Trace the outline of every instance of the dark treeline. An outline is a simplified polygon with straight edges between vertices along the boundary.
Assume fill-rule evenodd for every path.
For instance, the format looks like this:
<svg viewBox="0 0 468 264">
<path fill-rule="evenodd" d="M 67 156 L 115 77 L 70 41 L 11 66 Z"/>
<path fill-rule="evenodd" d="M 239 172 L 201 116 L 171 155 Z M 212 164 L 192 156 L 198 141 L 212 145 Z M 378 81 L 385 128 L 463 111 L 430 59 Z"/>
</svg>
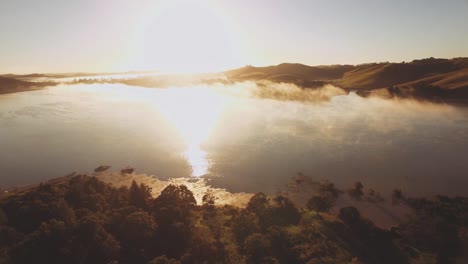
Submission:
<svg viewBox="0 0 468 264">
<path fill-rule="evenodd" d="M 27 91 L 44 88 L 49 86 L 53 86 L 58 84 L 58 83 L 51 81 L 45 81 L 37 82 L 27 81 L 19 79 L 14 79 L 16 78 L 1 76 L 0 74 L 0 94 L 16 93 L 17 92 Z"/>
<path fill-rule="evenodd" d="M 77 176 L 61 183 L 43 184 L 26 192 L 7 195 L 0 200 L 0 263 L 226 263 L 419 263 L 454 263 L 463 251 L 463 242 L 466 242 L 468 217 L 468 199 L 458 197 L 452 198 L 440 196 L 430 199 L 407 198 L 397 189 L 393 194 L 393 203 L 407 203 L 415 212 L 408 221 L 390 230 L 378 228 L 354 207 L 341 208 L 336 216 L 328 212 L 342 192 L 329 183 L 322 184 L 317 192 L 312 195 L 305 208 L 298 208 L 285 196 L 270 197 L 260 192 L 252 197 L 245 209 L 232 206 L 217 206 L 215 195 L 209 191 L 203 196 L 203 205 L 197 205 L 193 193 L 185 186 L 168 185 L 156 199 L 151 196 L 151 191 L 146 185 L 134 183 L 129 187 L 116 188 L 88 176 Z M 357 184 L 348 193 L 358 199 L 363 195 L 361 184 Z"/>
</svg>

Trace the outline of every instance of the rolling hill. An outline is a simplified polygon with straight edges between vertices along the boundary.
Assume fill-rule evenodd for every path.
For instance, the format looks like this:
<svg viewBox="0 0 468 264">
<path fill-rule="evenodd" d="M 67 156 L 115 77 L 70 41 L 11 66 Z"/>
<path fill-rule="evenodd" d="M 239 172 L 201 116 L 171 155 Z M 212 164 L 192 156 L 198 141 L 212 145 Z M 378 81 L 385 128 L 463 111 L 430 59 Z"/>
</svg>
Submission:
<svg viewBox="0 0 468 264">
<path fill-rule="evenodd" d="M 429 58 L 428 59 L 414 60 L 412 62 L 392 63 L 387 62 L 352 65 L 310 66 L 299 64 L 282 63 L 276 66 L 262 67 L 249 66 L 225 72 L 226 76 L 232 81 L 266 81 L 292 83 L 304 88 L 312 88 L 319 87 L 326 83 L 330 83 L 348 91 L 357 91 L 361 95 L 384 95 L 388 97 L 409 97 L 440 101 L 455 101 L 464 103 L 468 102 L 468 58 L 441 59 Z"/>
<path fill-rule="evenodd" d="M 260 67 L 248 66 L 219 73 L 214 75 L 174 76 L 159 75 L 155 76 L 141 76 L 118 79 L 108 78 L 104 79 L 81 79 L 73 83 L 120 83 L 129 85 L 156 88 L 172 86 L 184 86 L 194 84 L 209 84 L 219 82 L 225 84 L 246 81 L 284 83 L 291 83 L 306 89 L 320 88 L 327 84 L 331 84 L 349 92 L 354 91 L 362 97 L 373 96 L 392 98 L 411 98 L 439 102 L 468 104 L 468 58 L 458 58 L 448 59 L 428 58 L 409 62 L 393 63 L 386 62 L 351 65 L 331 65 L 311 66 L 295 63 L 284 63 L 274 66 Z M 0 75 L 0 93 L 11 93 L 36 89 L 57 84 L 57 82 L 30 81 L 37 77 L 42 77 L 46 75 L 34 74 L 32 75 Z M 74 76 L 74 74 L 61 74 L 62 77 L 68 76 Z M 54 75 L 48 73 L 49 77 Z"/>
</svg>

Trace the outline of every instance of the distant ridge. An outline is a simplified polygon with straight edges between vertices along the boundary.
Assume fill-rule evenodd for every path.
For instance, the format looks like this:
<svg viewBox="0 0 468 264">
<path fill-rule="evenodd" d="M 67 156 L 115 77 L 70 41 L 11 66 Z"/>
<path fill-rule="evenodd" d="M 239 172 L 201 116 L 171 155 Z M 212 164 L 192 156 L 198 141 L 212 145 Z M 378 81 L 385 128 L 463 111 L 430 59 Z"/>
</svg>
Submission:
<svg viewBox="0 0 468 264">
<path fill-rule="evenodd" d="M 296 63 L 284 63 L 273 66 L 260 67 L 248 66 L 219 73 L 207 74 L 178 75 L 174 74 L 165 75 L 133 76 L 118 79 L 108 78 L 78 79 L 71 84 L 85 83 L 119 83 L 134 86 L 154 88 L 221 83 L 227 85 L 242 81 L 290 83 L 306 89 L 320 88 L 327 84 L 331 84 L 348 92 L 353 91 L 362 97 L 375 96 L 390 98 L 409 98 L 439 102 L 461 104 L 468 104 L 468 58 L 439 59 L 441 58 L 431 58 L 415 60 L 410 62 L 390 63 L 391 62 L 369 63 L 354 65 L 326 65 L 312 66 Z M 36 89 L 59 84 L 61 78 L 96 76 L 101 75 L 96 73 L 89 73 L 80 75 L 76 73 L 44 74 L 35 73 L 26 75 L 16 75 L 12 74 L 0 75 L 0 93 L 11 93 Z M 44 81 L 40 78 L 56 78 L 52 81 Z M 119 73 L 107 73 L 107 77 Z M 144 72 L 126 72 L 130 73 L 146 73 Z"/>
<path fill-rule="evenodd" d="M 433 100 L 468 102 L 468 58 L 457 58 L 449 59 L 427 58 L 409 62 L 393 63 L 386 62 L 378 63 L 369 63 L 357 65 L 345 65 L 311 66 L 295 63 L 283 63 L 275 66 L 261 67 L 248 66 L 224 72 L 231 81 L 244 81 L 248 80 L 255 81 L 266 80 L 276 82 L 292 83 L 304 88 L 314 88 L 321 83 L 329 83 L 346 90 L 357 90 L 358 94 L 366 96 L 372 94 L 390 97 L 412 97 Z"/>
<path fill-rule="evenodd" d="M 21 80 L 9 77 L 6 77 L 0 76 L 0 94 L 13 93 L 32 90 L 43 88 L 43 87 L 48 86 L 56 85 L 56 83 L 52 82 L 33 82 Z"/>
</svg>

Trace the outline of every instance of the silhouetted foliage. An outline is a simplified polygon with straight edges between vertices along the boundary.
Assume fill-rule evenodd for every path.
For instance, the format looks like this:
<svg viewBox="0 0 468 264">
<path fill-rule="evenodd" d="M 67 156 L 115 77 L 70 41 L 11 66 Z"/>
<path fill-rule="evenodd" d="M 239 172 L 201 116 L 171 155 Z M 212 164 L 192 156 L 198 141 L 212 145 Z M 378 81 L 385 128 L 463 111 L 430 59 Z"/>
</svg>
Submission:
<svg viewBox="0 0 468 264">
<path fill-rule="evenodd" d="M 151 195 L 151 189 L 147 186 L 143 184 L 138 185 L 135 181 L 133 181 L 130 188 L 129 193 L 130 204 L 131 204 L 139 208 L 146 209 L 148 208 L 148 203 L 152 196 Z"/>
<path fill-rule="evenodd" d="M 372 202 L 378 203 L 380 202 L 384 202 L 385 200 L 381 195 L 378 191 L 377 193 L 374 189 L 369 189 L 367 195 L 367 201 Z"/>
<path fill-rule="evenodd" d="M 247 237 L 251 234 L 258 232 L 260 232 L 260 226 L 258 222 L 258 219 L 255 214 L 249 211 L 245 210 L 239 213 L 232 218 L 232 226 L 233 232 L 237 242 L 237 244 L 242 245 Z"/>
<path fill-rule="evenodd" d="M 404 198 L 401 190 L 399 189 L 394 189 L 392 193 L 392 203 L 395 205 L 399 204 Z"/>
<path fill-rule="evenodd" d="M 270 197 L 261 192 L 253 196 L 245 209 L 232 206 L 215 206 L 213 192 L 208 192 L 203 199 L 203 205 L 197 206 L 192 192 L 185 186 L 168 185 L 155 200 L 147 186 L 133 182 L 130 188 L 123 187 L 115 188 L 92 177 L 80 175 L 56 184 L 43 184 L 21 193 L 14 193 L 0 199 L 0 263 L 150 263 L 154 264 L 201 263 L 363 263 L 455 263 L 456 259 L 463 251 L 462 242 L 466 240 L 468 217 L 468 202 L 466 198 L 438 196 L 433 199 L 415 199 L 396 195 L 415 211 L 410 220 L 390 230 L 380 229 L 353 207 L 340 208 L 337 218 L 331 214 L 322 214 L 319 221 L 315 215 L 329 210 L 341 193 L 332 183 L 326 182 L 320 185 L 317 194 L 310 199 L 307 205 L 309 210 L 300 210 L 285 196 Z M 363 189 L 356 185 L 358 191 Z M 378 194 L 367 194 L 374 197 Z"/>
<path fill-rule="evenodd" d="M 185 186 L 178 186 L 170 184 L 161 192 L 160 196 L 155 199 L 153 203 L 153 209 L 158 223 L 164 227 L 168 227 L 174 223 L 180 222 L 187 223 L 189 218 L 190 210 L 196 205 L 196 201 L 194 197 L 192 192 Z"/>
<path fill-rule="evenodd" d="M 361 216 L 358 210 L 354 207 L 344 207 L 346 208 L 341 208 L 339 212 L 338 218 L 347 224 L 352 225 L 360 221 L 361 217 Z"/>
<path fill-rule="evenodd" d="M 356 182 L 354 185 L 354 187 L 348 191 L 348 194 L 353 198 L 357 200 L 361 200 L 363 195 L 364 195 L 363 188 L 363 184 L 360 182 Z"/>
<path fill-rule="evenodd" d="M 269 216 L 271 225 L 285 226 L 290 225 L 295 225 L 299 222 L 300 218 L 300 212 L 288 198 L 283 196 L 278 196 L 273 199 L 274 203 L 270 210 Z"/>
<path fill-rule="evenodd" d="M 329 197 L 332 199 L 336 200 L 343 192 L 337 188 L 334 184 L 328 181 L 326 181 L 321 183 L 320 182 L 318 193 L 322 196 Z"/>
<path fill-rule="evenodd" d="M 463 197 L 456 197 L 452 198 L 445 196 L 438 196 L 433 199 L 406 199 L 407 204 L 416 210 L 416 214 L 407 222 L 401 225 L 396 229 L 405 244 L 412 245 L 417 245 L 418 250 L 435 253 L 437 258 L 437 263 L 453 263 L 456 257 L 462 250 L 462 240 L 466 238 L 466 232 L 468 225 L 468 199 Z"/>
<path fill-rule="evenodd" d="M 262 263 L 264 259 L 271 256 L 271 244 L 268 237 L 259 233 L 255 233 L 246 238 L 244 248 L 247 257 L 248 263 Z"/>
<path fill-rule="evenodd" d="M 255 194 L 249 201 L 246 209 L 258 215 L 264 214 L 268 208 L 269 206 L 269 202 L 268 198 L 264 193 L 260 192 L 260 193 Z"/>
<path fill-rule="evenodd" d="M 202 198 L 202 201 L 203 205 L 210 207 L 213 207 L 215 205 L 216 197 L 215 197 L 213 192 L 211 189 L 207 191 Z"/>
<path fill-rule="evenodd" d="M 332 207 L 334 202 L 331 197 L 324 196 L 320 195 L 314 195 L 308 200 L 307 204 L 307 208 L 310 210 L 314 210 L 318 216 L 320 212 L 325 212 L 329 211 Z"/>
</svg>

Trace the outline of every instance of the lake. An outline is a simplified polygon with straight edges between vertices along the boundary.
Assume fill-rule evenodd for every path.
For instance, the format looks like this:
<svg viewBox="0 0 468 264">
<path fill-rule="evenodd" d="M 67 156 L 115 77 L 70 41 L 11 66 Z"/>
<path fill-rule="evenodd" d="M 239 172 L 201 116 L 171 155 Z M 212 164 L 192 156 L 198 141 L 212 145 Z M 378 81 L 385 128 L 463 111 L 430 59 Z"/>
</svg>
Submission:
<svg viewBox="0 0 468 264">
<path fill-rule="evenodd" d="M 343 187 L 349 187 L 356 181 L 361 181 L 366 186 L 388 194 L 395 187 L 417 195 L 438 193 L 468 195 L 468 110 L 463 107 L 423 103 L 407 100 L 400 101 L 358 97 L 355 93 L 333 95 L 330 100 L 297 100 L 302 94 L 291 96 L 258 96 L 260 87 L 250 83 L 238 85 L 212 85 L 153 89 L 114 84 L 86 84 L 72 85 L 64 84 L 42 90 L 0 95 L 0 186 L 7 187 L 35 183 L 74 172 L 91 174 L 98 165 L 110 165 L 115 172 L 128 165 L 135 167 L 140 172 L 163 178 L 180 177 L 206 177 L 214 180 L 212 184 L 229 190 L 250 192 L 263 191 L 272 193 L 284 186 L 292 176 L 301 173 L 317 180 L 327 179 Z"/>
</svg>

